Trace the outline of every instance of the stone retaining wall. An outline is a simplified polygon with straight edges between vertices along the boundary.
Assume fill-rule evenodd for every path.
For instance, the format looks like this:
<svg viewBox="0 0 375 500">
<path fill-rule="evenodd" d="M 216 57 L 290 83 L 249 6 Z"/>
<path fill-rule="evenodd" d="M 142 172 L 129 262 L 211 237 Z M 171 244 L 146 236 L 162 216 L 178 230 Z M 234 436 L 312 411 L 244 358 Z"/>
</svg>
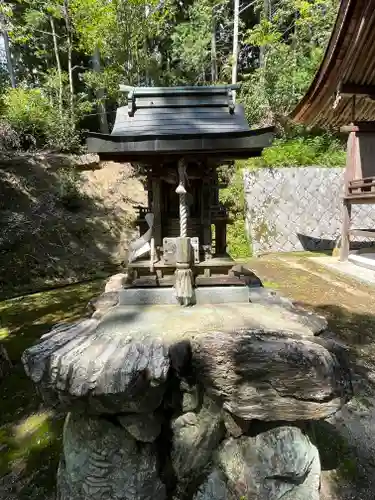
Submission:
<svg viewBox="0 0 375 500">
<path fill-rule="evenodd" d="M 343 168 L 297 167 L 289 168 L 262 168 L 244 172 L 245 197 L 247 206 L 246 218 L 248 231 L 252 241 L 252 246 L 254 255 L 271 252 L 289 252 L 309 250 L 329 250 L 334 248 L 335 242 L 340 234 L 341 222 L 341 201 L 343 186 Z M 375 205 L 358 205 L 353 207 L 353 225 L 360 228 L 375 228 Z"/>
</svg>

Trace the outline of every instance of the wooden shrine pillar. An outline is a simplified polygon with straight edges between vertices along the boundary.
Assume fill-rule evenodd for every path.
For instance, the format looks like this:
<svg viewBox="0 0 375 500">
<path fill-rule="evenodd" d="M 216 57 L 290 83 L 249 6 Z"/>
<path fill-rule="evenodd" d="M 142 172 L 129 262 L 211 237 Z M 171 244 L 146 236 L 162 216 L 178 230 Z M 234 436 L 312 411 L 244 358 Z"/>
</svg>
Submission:
<svg viewBox="0 0 375 500">
<path fill-rule="evenodd" d="M 162 208 L 161 203 L 162 205 L 161 188 L 161 179 L 153 177 L 151 181 L 152 191 L 152 211 L 154 215 L 154 229 L 153 234 L 155 243 L 155 247 L 157 248 L 162 246 Z"/>
<path fill-rule="evenodd" d="M 227 226 L 226 221 L 220 221 L 215 224 L 215 239 L 216 253 L 219 255 L 224 255 L 226 254 L 226 250 L 227 242 L 226 244 L 227 234 Z"/>
<path fill-rule="evenodd" d="M 355 131 L 352 125 L 349 126 L 342 129 L 342 132 L 349 133 L 347 142 L 346 165 L 344 173 L 344 189 L 342 201 L 342 215 L 341 234 L 340 261 L 344 261 L 348 260 L 350 248 L 350 239 L 351 211 L 351 202 L 347 199 L 348 187 L 350 181 L 354 176 L 354 163 L 356 144 L 356 136 Z"/>
<path fill-rule="evenodd" d="M 202 246 L 205 252 L 206 253 L 211 254 L 212 240 L 211 217 L 210 209 L 211 211 L 211 195 L 212 191 L 211 186 L 212 179 L 208 177 L 203 178 L 201 193 L 201 213 L 202 235 Z"/>
<path fill-rule="evenodd" d="M 341 244 L 340 253 L 340 261 L 344 261 L 348 260 L 350 248 L 350 241 L 352 206 L 354 204 L 375 204 L 375 122 L 356 122 L 341 128 L 341 132 L 349 134 L 347 145 L 346 167 L 344 177 L 344 190 L 342 210 Z"/>
<path fill-rule="evenodd" d="M 351 214 L 351 204 L 348 200 L 344 199 L 342 207 L 342 219 L 341 234 L 340 261 L 347 261 L 348 259 L 350 248 L 350 236 Z"/>
</svg>

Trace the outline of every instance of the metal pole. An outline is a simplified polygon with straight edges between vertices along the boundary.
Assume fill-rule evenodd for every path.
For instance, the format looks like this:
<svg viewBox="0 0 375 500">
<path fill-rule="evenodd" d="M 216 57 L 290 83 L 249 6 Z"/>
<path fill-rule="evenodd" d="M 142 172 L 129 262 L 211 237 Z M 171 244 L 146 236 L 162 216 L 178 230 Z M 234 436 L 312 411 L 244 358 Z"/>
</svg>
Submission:
<svg viewBox="0 0 375 500">
<path fill-rule="evenodd" d="M 234 0 L 234 22 L 233 43 L 233 47 L 232 78 L 232 84 L 237 84 L 237 77 L 238 55 L 238 40 L 239 18 L 239 0 Z M 236 92 L 234 89 L 233 94 L 233 100 L 235 103 L 236 96 Z"/>
</svg>

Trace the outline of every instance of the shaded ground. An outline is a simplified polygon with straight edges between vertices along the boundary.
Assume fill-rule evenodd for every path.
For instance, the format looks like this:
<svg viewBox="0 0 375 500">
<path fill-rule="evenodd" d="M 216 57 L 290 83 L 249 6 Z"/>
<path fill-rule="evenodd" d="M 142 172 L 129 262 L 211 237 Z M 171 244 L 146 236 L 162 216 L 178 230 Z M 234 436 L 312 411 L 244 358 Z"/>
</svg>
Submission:
<svg viewBox="0 0 375 500">
<path fill-rule="evenodd" d="M 31 381 L 25 376 L 20 360 L 22 352 L 55 324 L 62 321 L 72 321 L 85 314 L 88 301 L 102 289 L 103 281 L 96 281 L 89 284 L 66 288 L 10 300 L 0 303 L 0 339 L 4 344 L 14 365 L 11 374 L 0 382 L 1 409 L 0 414 L 0 500 L 40 500 L 50 500 L 55 484 L 55 475 L 61 448 L 61 441 L 63 416 L 44 409 Z"/>
<path fill-rule="evenodd" d="M 252 267 L 263 280 L 265 284 L 279 290 L 282 295 L 287 296 L 305 307 L 326 316 L 331 331 L 329 335 L 347 346 L 351 363 L 354 391 L 354 398 L 349 404 L 327 422 L 317 423 L 312 426 L 312 433 L 318 444 L 321 455 L 323 471 L 322 492 L 323 500 L 373 500 L 375 496 L 375 331 L 375 288 L 342 276 L 318 265 L 304 256 L 283 256 L 279 255 L 255 260 L 251 262 Z"/>
<path fill-rule="evenodd" d="M 265 285 L 278 289 L 280 293 L 327 317 L 332 334 L 349 346 L 353 369 L 355 392 L 355 399 L 332 420 L 314 425 L 311 430 L 313 438 L 318 442 L 324 471 L 322 488 L 325 500 L 372 500 L 375 496 L 375 436 L 374 386 L 375 380 L 374 356 L 375 352 L 375 334 L 374 289 L 337 275 L 308 260 L 305 255 L 295 256 L 270 256 L 251 261 L 251 266 L 264 281 Z M 14 365 L 11 375 L 0 383 L 1 410 L 0 415 L 0 500 L 23 500 L 52 499 L 57 464 L 61 447 L 61 433 L 63 416 L 44 410 L 31 383 L 24 374 L 20 361 L 22 351 L 58 322 L 74 320 L 85 313 L 88 301 L 99 292 L 103 283 L 99 280 L 92 283 L 0 302 L 0 339 L 6 347 Z"/>
</svg>

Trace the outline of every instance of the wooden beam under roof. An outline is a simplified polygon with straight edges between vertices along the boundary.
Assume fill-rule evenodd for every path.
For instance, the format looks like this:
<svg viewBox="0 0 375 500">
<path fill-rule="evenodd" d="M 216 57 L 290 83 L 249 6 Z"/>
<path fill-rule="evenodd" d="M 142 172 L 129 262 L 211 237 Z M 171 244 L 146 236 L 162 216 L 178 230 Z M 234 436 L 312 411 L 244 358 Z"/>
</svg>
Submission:
<svg viewBox="0 0 375 500">
<path fill-rule="evenodd" d="M 375 85 L 363 85 L 352 83 L 344 83 L 341 88 L 341 94 L 354 95 L 368 96 L 374 98 L 375 98 Z"/>
<path fill-rule="evenodd" d="M 355 119 L 361 121 L 375 121 L 375 99 L 370 99 L 374 95 L 375 69 L 373 62 L 375 58 L 375 0 L 341 0 L 337 17 L 327 49 L 320 67 L 308 91 L 290 115 L 291 119 L 298 123 L 322 127 L 331 127 L 336 129 L 353 121 L 353 107 L 348 101 L 348 96 L 356 96 L 355 107 Z M 354 83 L 360 81 L 360 86 Z M 340 99 L 340 93 L 344 98 Z"/>
</svg>

